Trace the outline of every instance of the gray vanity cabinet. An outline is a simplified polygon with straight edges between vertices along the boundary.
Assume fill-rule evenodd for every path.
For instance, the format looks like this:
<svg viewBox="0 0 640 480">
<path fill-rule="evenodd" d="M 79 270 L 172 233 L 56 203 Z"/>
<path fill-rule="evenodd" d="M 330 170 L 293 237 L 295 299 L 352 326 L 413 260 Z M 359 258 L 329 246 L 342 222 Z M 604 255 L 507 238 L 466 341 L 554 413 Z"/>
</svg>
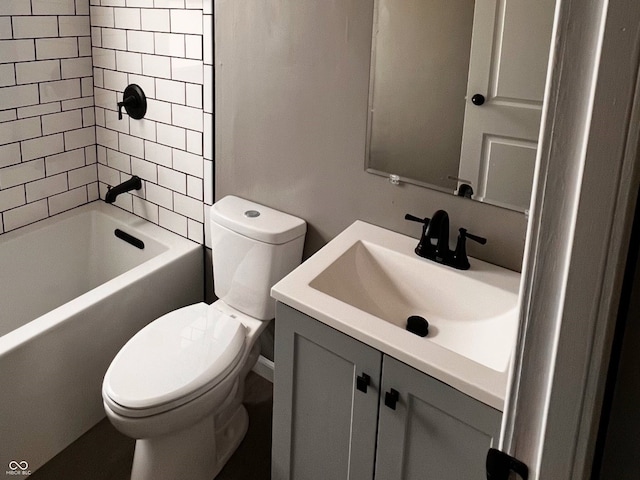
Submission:
<svg viewBox="0 0 640 480">
<path fill-rule="evenodd" d="M 272 465 L 272 480 L 393 480 L 408 479 L 456 480 L 485 478 L 484 461 L 488 449 L 499 434 L 501 413 L 398 361 L 279 302 L 276 317 Z"/>
</svg>

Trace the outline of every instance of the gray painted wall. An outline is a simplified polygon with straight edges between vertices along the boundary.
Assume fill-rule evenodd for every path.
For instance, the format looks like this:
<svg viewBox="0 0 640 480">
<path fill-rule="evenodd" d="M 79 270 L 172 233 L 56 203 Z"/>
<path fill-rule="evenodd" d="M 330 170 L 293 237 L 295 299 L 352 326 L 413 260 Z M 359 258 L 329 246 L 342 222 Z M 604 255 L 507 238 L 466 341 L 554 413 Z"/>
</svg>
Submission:
<svg viewBox="0 0 640 480">
<path fill-rule="evenodd" d="M 489 238 L 486 246 L 469 245 L 470 255 L 519 271 L 523 254 L 526 220 L 522 214 L 410 185 L 393 186 L 386 179 L 364 172 L 373 0 L 360 0 L 321 2 L 311 0 L 250 2 L 246 0 L 218 0 L 215 6 L 215 159 L 215 199 L 234 194 L 300 216 L 310 224 L 304 256 L 309 256 L 358 218 L 418 238 L 421 225 L 403 220 L 405 212 L 428 217 L 437 209 L 445 209 L 450 213 L 452 231 L 463 225 L 471 232 Z"/>
</svg>

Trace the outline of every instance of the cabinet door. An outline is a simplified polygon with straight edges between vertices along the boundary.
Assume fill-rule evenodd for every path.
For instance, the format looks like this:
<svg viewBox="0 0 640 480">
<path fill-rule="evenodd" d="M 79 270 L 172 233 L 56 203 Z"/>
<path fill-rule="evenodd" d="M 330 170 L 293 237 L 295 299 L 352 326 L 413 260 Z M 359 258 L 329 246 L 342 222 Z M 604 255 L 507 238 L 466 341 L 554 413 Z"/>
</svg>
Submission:
<svg viewBox="0 0 640 480">
<path fill-rule="evenodd" d="M 414 369 L 392 358 L 384 356 L 375 479 L 380 480 L 418 479 L 423 480 L 469 480 L 486 478 L 485 461 L 487 451 L 499 437 L 501 413 Z M 400 394 L 394 410 L 385 404 L 385 396 L 392 388 Z"/>
<path fill-rule="evenodd" d="M 315 480 L 372 480 L 373 472 L 381 363 L 381 353 L 285 305 L 278 303 L 276 319 L 272 467 L 272 479 Z M 357 377 L 366 372 L 370 379 L 366 394 L 356 388 Z"/>
</svg>

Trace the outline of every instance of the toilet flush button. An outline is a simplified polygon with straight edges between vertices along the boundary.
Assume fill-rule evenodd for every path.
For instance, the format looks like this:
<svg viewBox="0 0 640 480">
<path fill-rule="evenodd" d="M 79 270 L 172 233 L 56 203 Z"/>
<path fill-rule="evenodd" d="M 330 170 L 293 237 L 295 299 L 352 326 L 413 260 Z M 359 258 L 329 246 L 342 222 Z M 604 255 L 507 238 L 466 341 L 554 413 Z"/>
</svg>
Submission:
<svg viewBox="0 0 640 480">
<path fill-rule="evenodd" d="M 244 215 L 249 218 L 254 218 L 260 216 L 260 212 L 256 210 L 248 210 L 244 212 Z"/>
</svg>

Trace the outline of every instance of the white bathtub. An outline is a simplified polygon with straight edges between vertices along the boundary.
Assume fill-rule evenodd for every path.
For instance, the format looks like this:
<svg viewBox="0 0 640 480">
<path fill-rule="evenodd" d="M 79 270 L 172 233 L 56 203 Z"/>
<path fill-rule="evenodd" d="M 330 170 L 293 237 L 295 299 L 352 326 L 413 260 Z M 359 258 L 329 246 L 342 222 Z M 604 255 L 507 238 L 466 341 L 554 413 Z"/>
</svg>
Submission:
<svg viewBox="0 0 640 480">
<path fill-rule="evenodd" d="M 113 206 L 99 201 L 0 236 L 0 474 L 11 462 L 28 462 L 28 470 L 34 471 L 99 421 L 104 415 L 101 397 L 101 382 L 108 365 L 122 345 L 135 333 L 152 320 L 172 309 L 203 300 L 203 255 L 201 246 Z M 116 228 L 144 242 L 143 250 L 113 235 Z"/>
</svg>

